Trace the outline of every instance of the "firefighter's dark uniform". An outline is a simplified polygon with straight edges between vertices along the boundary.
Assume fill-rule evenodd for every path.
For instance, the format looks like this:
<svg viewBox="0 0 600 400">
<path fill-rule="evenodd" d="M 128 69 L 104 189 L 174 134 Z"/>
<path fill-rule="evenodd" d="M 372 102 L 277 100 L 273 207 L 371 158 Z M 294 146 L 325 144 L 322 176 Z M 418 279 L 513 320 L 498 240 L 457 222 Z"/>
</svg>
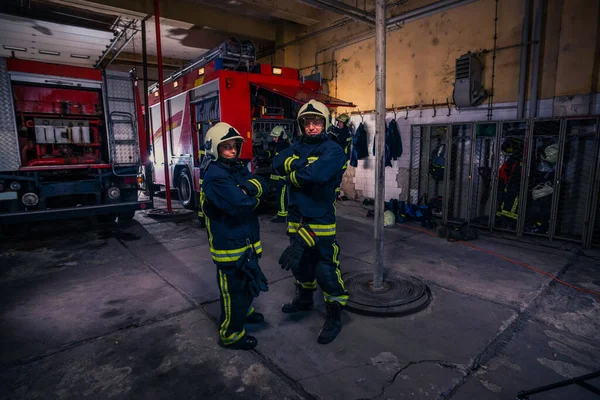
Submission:
<svg viewBox="0 0 600 400">
<path fill-rule="evenodd" d="M 270 176 L 271 183 L 276 189 L 276 196 L 278 207 L 277 217 L 284 218 L 288 216 L 287 205 L 288 202 L 287 197 L 286 177 L 278 174 L 275 172 Z M 279 140 L 269 151 L 270 158 L 273 158 L 283 151 L 289 148 L 291 146 L 287 140 Z"/>
<path fill-rule="evenodd" d="M 211 255 L 217 267 L 217 278 L 220 290 L 221 322 L 219 334 L 221 345 L 232 346 L 245 336 L 244 324 L 255 311 L 251 305 L 253 297 L 246 288 L 244 273 L 236 266 L 248 248 L 252 248 L 259 259 L 262 253 L 259 231 L 259 224 L 255 211 L 260 203 L 260 198 L 267 190 L 267 185 L 262 177 L 252 175 L 241 162 L 226 164 L 217 161 L 210 164 L 204 176 L 202 187 L 202 208 L 205 218 Z M 244 193 L 240 187 L 244 188 L 249 194 Z"/>
<path fill-rule="evenodd" d="M 350 157 L 350 153 L 352 141 L 352 137 L 349 126 L 345 125 L 341 128 L 335 126 L 331 128 L 331 133 L 330 138 L 332 139 L 342 147 L 346 156 L 346 162 L 343 168 L 341 174 L 342 178 L 348 166 Z M 336 187 L 336 193 L 341 193 L 341 186 Z M 341 178 L 340 180 L 340 186 L 341 184 Z"/>
<path fill-rule="evenodd" d="M 293 271 L 298 288 L 307 297 L 306 293 L 312 294 L 317 288 L 317 283 L 322 288 L 326 302 L 337 302 L 343 306 L 347 304 L 348 296 L 341 275 L 338 258 L 340 249 L 336 239 L 336 212 L 335 208 L 336 190 L 340 186 L 342 168 L 346 165 L 347 158 L 342 148 L 324 135 L 313 142 L 304 137 L 289 148 L 281 152 L 274 160 L 274 167 L 279 174 L 287 177 L 289 188 L 288 221 L 287 233 L 291 236 L 297 234 L 302 224 L 307 224 L 318 238 L 317 245 L 304 252 L 298 269 Z"/>
</svg>

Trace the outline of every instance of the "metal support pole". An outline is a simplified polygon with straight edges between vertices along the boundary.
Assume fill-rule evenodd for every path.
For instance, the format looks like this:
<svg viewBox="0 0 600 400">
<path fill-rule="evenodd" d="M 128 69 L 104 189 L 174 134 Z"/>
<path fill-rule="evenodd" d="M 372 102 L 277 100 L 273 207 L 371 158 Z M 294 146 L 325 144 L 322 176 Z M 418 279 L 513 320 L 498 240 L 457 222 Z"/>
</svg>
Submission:
<svg viewBox="0 0 600 400">
<path fill-rule="evenodd" d="M 525 44 L 521 48 L 518 90 L 517 119 L 524 119 L 525 101 L 525 92 L 528 68 L 529 48 L 529 44 Z M 531 7 L 531 0 L 523 0 L 523 10 L 522 35 L 521 43 L 529 43 L 530 31 Z"/>
<path fill-rule="evenodd" d="M 386 0 L 377 0 L 376 5 L 376 127 L 375 140 L 376 154 L 375 177 L 375 200 L 374 231 L 375 253 L 375 266 L 373 284 L 374 288 L 379 290 L 383 285 L 383 269 L 384 225 L 385 167 L 384 169 L 385 149 L 385 128 L 386 106 L 386 27 L 385 19 Z"/>
<path fill-rule="evenodd" d="M 142 51 L 143 73 L 144 109 L 144 125 L 146 133 L 146 148 L 149 153 L 152 145 L 151 137 L 152 133 L 150 130 L 150 117 L 148 103 L 149 105 L 148 84 L 147 50 L 146 23 L 145 19 L 141 21 Z M 153 199 L 154 195 L 152 174 L 150 167 L 152 165 L 149 161 L 146 166 L 146 185 L 150 198 Z"/>
<path fill-rule="evenodd" d="M 529 118 L 536 118 L 537 116 L 538 101 L 539 81 L 540 68 L 542 40 L 543 20 L 543 8 L 544 10 L 543 0 L 535 0 L 535 6 L 536 10 L 534 26 L 534 50 L 532 66 L 532 77 L 530 91 L 530 99 Z"/>
<path fill-rule="evenodd" d="M 160 104 L 162 141 L 163 147 L 164 166 L 165 174 L 165 184 L 166 196 L 167 210 L 172 212 L 171 203 L 171 199 L 168 156 L 166 132 L 165 104 L 163 82 L 163 72 L 162 57 L 161 38 L 160 19 L 159 4 L 159 0 L 154 0 L 154 12 L 157 47 L 158 79 L 158 84 Z"/>
</svg>

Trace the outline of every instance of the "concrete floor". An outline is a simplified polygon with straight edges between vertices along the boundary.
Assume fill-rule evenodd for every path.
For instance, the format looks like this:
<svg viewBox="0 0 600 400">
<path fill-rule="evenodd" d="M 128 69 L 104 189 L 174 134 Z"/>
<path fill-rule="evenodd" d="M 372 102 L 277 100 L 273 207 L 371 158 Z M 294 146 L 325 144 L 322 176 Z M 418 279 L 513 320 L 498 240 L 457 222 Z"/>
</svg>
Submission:
<svg viewBox="0 0 600 400">
<path fill-rule="evenodd" d="M 267 325 L 247 329 L 260 340 L 255 352 L 221 350 L 217 343 L 218 293 L 214 266 L 210 258 L 205 230 L 198 229 L 194 217 L 161 223 L 140 212 L 134 221 L 102 226 L 85 220 L 62 223 L 57 228 L 45 223 L 3 239 L 0 248 L 0 323 L 2 327 L 0 386 L 1 399 L 232 399 L 514 399 L 519 391 L 600 370 L 600 298 L 557 284 L 548 277 L 481 250 L 486 249 L 537 268 L 575 285 L 600 292 L 600 261 L 581 254 L 487 235 L 472 243 L 480 249 L 446 241 L 403 227 L 385 229 L 385 267 L 424 279 L 434 294 L 429 308 L 415 315 L 399 318 L 377 318 L 344 313 L 344 329 L 336 341 L 326 347 L 315 342 L 324 318 L 323 300 L 319 294 L 316 311 L 291 317 L 280 312 L 280 307 L 293 293 L 292 275 L 280 269 L 276 261 L 287 243 L 283 224 L 272 224 L 268 214 L 261 216 L 261 232 L 264 254 L 261 264 L 270 281 L 270 290 L 257 299 L 254 306 L 266 315 Z M 372 222 L 357 202 L 338 205 L 338 231 L 343 272 L 373 267 Z M 573 386 L 530 397 L 536 399 L 596 399 L 595 394 Z M 598 258 L 599 251 L 585 253 Z M 590 383 L 600 386 L 600 378 Z"/>
</svg>

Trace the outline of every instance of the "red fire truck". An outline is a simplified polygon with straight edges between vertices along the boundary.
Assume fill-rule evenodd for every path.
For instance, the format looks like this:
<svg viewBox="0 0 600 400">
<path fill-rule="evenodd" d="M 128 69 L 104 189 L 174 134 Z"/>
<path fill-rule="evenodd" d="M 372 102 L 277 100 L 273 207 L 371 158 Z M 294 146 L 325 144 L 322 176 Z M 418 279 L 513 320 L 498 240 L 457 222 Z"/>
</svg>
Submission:
<svg viewBox="0 0 600 400">
<path fill-rule="evenodd" d="M 152 199 L 140 200 L 138 194 L 140 187 L 145 185 L 144 164 L 148 160 L 146 138 L 134 77 L 127 73 L 9 58 L 0 58 L 0 224 L 97 215 L 110 218 L 132 219 L 136 210 L 152 207 Z"/>
<path fill-rule="evenodd" d="M 270 176 L 272 162 L 259 156 L 266 149 L 270 132 L 274 126 L 283 126 L 292 138 L 297 136 L 296 114 L 302 105 L 312 99 L 323 102 L 332 110 L 338 107 L 356 107 L 352 104 L 323 94 L 321 81 L 302 77 L 297 69 L 288 68 L 256 63 L 255 50 L 253 44 L 232 39 L 207 52 L 204 56 L 171 75 L 163 82 L 166 114 L 167 156 L 171 187 L 178 190 L 180 202 L 188 209 L 197 209 L 200 172 L 198 156 L 204 133 L 215 123 L 221 121 L 231 124 L 247 139 L 242 148 L 241 159 L 248 163 L 248 167 L 256 173 Z M 149 88 L 150 117 L 152 137 L 151 159 L 154 165 L 154 181 L 156 185 L 165 186 L 165 175 L 159 88 L 157 84 Z"/>
</svg>

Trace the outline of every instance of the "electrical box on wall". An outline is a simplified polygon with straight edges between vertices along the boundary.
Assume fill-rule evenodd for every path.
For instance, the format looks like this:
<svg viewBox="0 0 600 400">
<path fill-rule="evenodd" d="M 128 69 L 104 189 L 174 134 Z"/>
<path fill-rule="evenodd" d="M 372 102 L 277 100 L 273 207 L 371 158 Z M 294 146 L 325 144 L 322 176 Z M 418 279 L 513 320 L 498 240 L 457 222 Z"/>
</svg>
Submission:
<svg viewBox="0 0 600 400">
<path fill-rule="evenodd" d="M 482 74 L 483 66 L 480 60 L 472 53 L 468 52 L 456 60 L 454 91 L 453 97 L 455 105 L 459 108 L 476 106 L 480 104 L 487 95 L 487 91 L 482 86 Z"/>
</svg>

